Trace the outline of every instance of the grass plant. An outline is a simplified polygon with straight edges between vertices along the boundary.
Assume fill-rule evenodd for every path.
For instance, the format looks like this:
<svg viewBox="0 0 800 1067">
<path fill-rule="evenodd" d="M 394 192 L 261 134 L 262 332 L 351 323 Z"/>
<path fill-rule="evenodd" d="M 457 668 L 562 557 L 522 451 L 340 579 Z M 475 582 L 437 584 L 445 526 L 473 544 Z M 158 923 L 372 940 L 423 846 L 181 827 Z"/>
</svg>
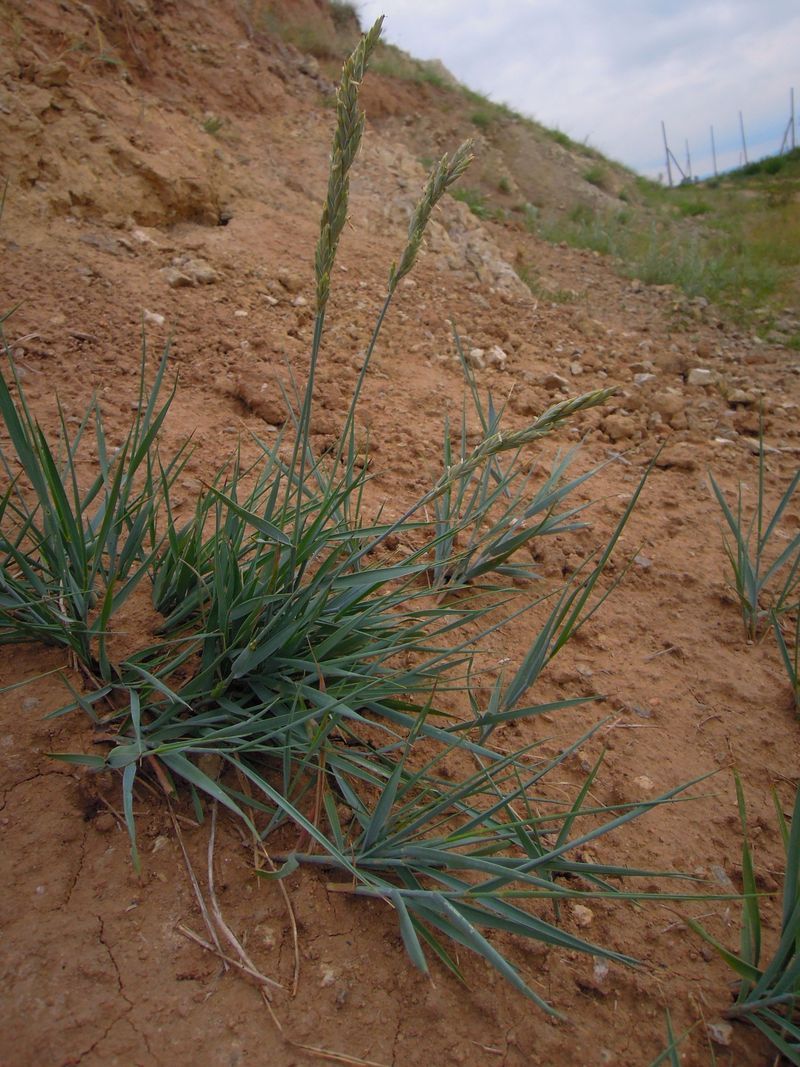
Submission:
<svg viewBox="0 0 800 1067">
<path fill-rule="evenodd" d="M 662 1051 L 651 1063 L 648 1067 L 661 1067 L 667 1063 L 670 1067 L 681 1067 L 681 1058 L 679 1050 L 680 1046 L 688 1035 L 688 1031 L 679 1036 L 675 1034 L 669 1009 L 665 1009 L 665 1021 L 668 1044 Z"/>
<path fill-rule="evenodd" d="M 786 858 L 780 932 L 777 947 L 768 961 L 762 963 L 762 921 L 752 853 L 748 842 L 745 801 L 740 779 L 736 776 L 737 799 L 743 834 L 742 867 L 744 900 L 742 914 L 740 949 L 738 954 L 727 949 L 695 920 L 687 920 L 691 928 L 713 947 L 740 979 L 735 1004 L 725 1013 L 729 1018 L 750 1023 L 761 1031 L 788 1062 L 800 1065 L 800 787 L 796 791 L 793 811 L 789 826 L 776 795 L 775 806 Z"/>
<path fill-rule="evenodd" d="M 17 406 L 5 377 L 0 376 L 0 415 L 9 437 L 15 458 L 0 449 L 0 461 L 9 486 L 0 500 L 0 642 L 37 640 L 64 646 L 91 675 L 109 683 L 113 673 L 106 646 L 110 621 L 150 571 L 160 544 L 155 530 L 159 491 L 167 490 L 182 469 L 187 453 L 183 448 L 162 468 L 154 448 L 175 391 L 160 399 L 167 362 L 165 352 L 148 397 L 143 359 L 135 418 L 121 446 L 111 451 L 100 408 L 94 400 L 72 438 L 60 407 L 61 449 L 53 450 L 27 407 L 20 383 L 16 379 Z M 89 430 L 94 432 L 99 470 L 87 489 L 80 489 L 76 467 L 81 443 Z"/>
<path fill-rule="evenodd" d="M 402 81 L 406 81 L 422 85 L 426 84 L 445 91 L 451 88 L 445 78 L 430 62 L 416 59 L 393 45 L 381 42 L 378 47 L 370 67 L 375 73 Z"/>
<path fill-rule="evenodd" d="M 557 923 L 558 902 L 594 896 L 638 899 L 649 895 L 627 886 L 655 872 L 578 859 L 575 851 L 678 795 L 685 786 L 643 803 L 606 807 L 588 800 L 602 756 L 568 802 L 548 777 L 597 732 L 597 726 L 553 757 L 537 742 L 511 753 L 492 744 L 492 735 L 510 722 L 576 705 L 586 697 L 536 705 L 528 696 L 542 668 L 609 594 L 595 589 L 644 483 L 640 484 L 610 538 L 569 583 L 553 592 L 549 612 L 517 670 L 490 687 L 476 685 L 483 640 L 499 628 L 498 613 L 514 591 L 479 584 L 488 571 L 513 573 L 512 554 L 535 534 L 573 529 L 582 507 L 561 504 L 589 475 L 564 480 L 568 459 L 559 460 L 531 504 L 519 468 L 521 451 L 610 395 L 606 389 L 561 402 L 521 429 L 504 430 L 490 399 L 484 407 L 471 377 L 467 386 L 482 425 L 477 444 L 446 453 L 443 473 L 396 518 L 374 517 L 365 504 L 369 478 L 356 446 L 355 415 L 373 351 L 397 286 L 414 266 L 431 212 L 471 161 L 469 142 L 434 166 L 410 223 L 405 247 L 389 272 L 387 290 L 335 448 L 321 459 L 310 448 L 315 386 L 336 254 L 347 218 L 349 177 L 364 129 L 357 93 L 380 35 L 380 19 L 346 60 L 339 85 L 330 172 L 315 257 L 316 314 L 306 383 L 287 391 L 288 421 L 274 443 L 257 442 L 258 462 L 246 466 L 237 452 L 208 481 L 189 520 L 179 523 L 172 491 L 188 450 L 163 458 L 157 441 L 175 391 L 166 384 L 166 352 L 147 391 L 144 360 L 137 413 L 121 448 L 111 455 L 102 416 L 95 402 L 72 439 L 59 413 L 61 445 L 54 448 L 26 405 L 22 383 L 2 381 L 0 410 L 9 442 L 2 459 L 10 484 L 0 504 L 0 642 L 40 640 L 65 646 L 83 670 L 86 687 L 54 716 L 81 709 L 95 725 L 98 750 L 59 758 L 121 773 L 123 809 L 137 866 L 134 796 L 140 776 L 149 776 L 171 795 L 181 787 L 201 820 L 208 801 L 222 805 L 262 841 L 279 830 L 286 846 L 280 878 L 302 864 L 327 870 L 336 890 L 385 901 L 394 912 L 409 957 L 424 972 L 431 954 L 461 976 L 455 945 L 473 950 L 536 1004 L 552 1012 L 486 932 L 504 932 L 630 964 L 632 958 L 567 932 Z M 124 602 L 148 585 L 159 624 L 147 643 L 115 660 L 108 649 Z M 100 466 L 87 491 L 80 488 L 79 455 L 91 423 Z M 453 776 L 453 760 L 475 765 L 467 776 Z M 504 612 L 517 617 L 532 607 L 525 603 Z M 457 597 L 435 594 L 470 583 Z M 460 695 L 463 714 L 448 706 Z"/>
<path fill-rule="evenodd" d="M 796 471 L 771 516 L 767 516 L 765 496 L 765 451 L 762 431 L 760 437 L 755 508 L 748 522 L 745 518 L 741 483 L 738 489 L 736 511 L 732 509 L 713 475 L 709 474 L 712 489 L 722 511 L 730 536 L 725 538 L 725 547 L 734 577 L 734 588 L 739 602 L 746 633 L 750 639 L 755 639 L 764 624 L 788 611 L 798 609 L 795 599 L 800 593 L 800 533 L 790 537 L 785 545 L 774 548 L 778 526 L 800 483 L 800 468 Z"/>
<path fill-rule="evenodd" d="M 584 502 L 559 510 L 566 498 L 601 469 L 602 465 L 570 480 L 564 479 L 578 449 L 556 457 L 550 473 L 534 493 L 530 492 L 533 470 L 523 471 L 523 453 L 521 449 L 496 458 L 480 469 L 472 469 L 449 485 L 434 502 L 436 534 L 433 574 L 433 587 L 453 589 L 466 585 L 491 572 L 509 578 L 535 578 L 532 566 L 510 561 L 511 557 L 537 537 L 573 532 L 588 525 L 577 519 L 589 505 Z M 496 407 L 490 394 L 485 406 L 456 332 L 455 341 L 473 408 L 483 434 L 490 437 L 500 432 L 503 410 Z M 445 470 L 465 461 L 470 453 L 466 396 L 455 451 L 449 420 L 445 420 L 443 458 Z"/>
<path fill-rule="evenodd" d="M 603 190 L 607 191 L 609 183 L 609 176 L 605 168 L 599 164 L 594 164 L 583 173 L 584 180 L 593 185 Z"/>
<path fill-rule="evenodd" d="M 505 216 L 502 208 L 494 207 L 487 203 L 486 198 L 479 190 L 467 187 L 460 187 L 453 190 L 452 195 L 454 199 L 466 204 L 472 214 L 481 219 L 496 219 Z"/>
<path fill-rule="evenodd" d="M 332 20 L 337 28 L 350 28 L 355 25 L 358 26 L 358 13 L 355 5 L 344 0 L 331 0 L 329 7 Z"/>
<path fill-rule="evenodd" d="M 486 130 L 491 126 L 493 118 L 489 112 L 482 110 L 476 110 L 471 114 L 470 119 L 475 126 L 482 130 Z"/>
<path fill-rule="evenodd" d="M 517 261 L 515 268 L 517 275 L 528 287 L 534 296 L 549 303 L 556 304 L 572 303 L 579 299 L 580 295 L 576 290 L 561 288 L 549 288 L 535 269 L 523 261 Z"/>
<path fill-rule="evenodd" d="M 788 638 L 784 631 L 780 620 L 776 615 L 772 615 L 772 623 L 782 661 L 786 669 L 791 688 L 796 712 L 800 715 L 800 604 L 794 604 L 794 623 L 788 625 Z"/>
<path fill-rule="evenodd" d="M 222 119 L 218 116 L 211 114 L 207 114 L 202 121 L 201 126 L 205 133 L 215 137 L 220 131 L 224 124 Z"/>
</svg>

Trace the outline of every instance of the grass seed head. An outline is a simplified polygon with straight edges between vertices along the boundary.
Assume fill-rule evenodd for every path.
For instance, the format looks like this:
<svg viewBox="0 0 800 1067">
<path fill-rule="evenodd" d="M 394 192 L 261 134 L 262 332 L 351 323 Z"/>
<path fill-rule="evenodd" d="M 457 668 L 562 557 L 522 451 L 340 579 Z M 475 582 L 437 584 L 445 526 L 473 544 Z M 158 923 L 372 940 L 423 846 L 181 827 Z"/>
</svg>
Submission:
<svg viewBox="0 0 800 1067">
<path fill-rule="evenodd" d="M 508 432 L 499 431 L 485 437 L 466 459 L 450 467 L 441 478 L 432 492 L 437 495 L 446 490 L 447 486 L 483 465 L 494 456 L 519 448 L 547 435 L 576 413 L 602 404 L 617 391 L 616 387 L 609 387 L 564 400 L 551 407 L 531 423 L 522 429 Z"/>
<path fill-rule="evenodd" d="M 379 39 L 383 20 L 382 15 L 362 38 L 344 65 L 336 99 L 337 123 L 332 147 L 327 194 L 321 217 L 320 234 L 316 250 L 315 269 L 317 288 L 317 310 L 320 314 L 325 308 L 329 295 L 331 274 L 339 241 L 347 216 L 349 188 L 349 170 L 358 151 L 364 127 L 364 113 L 358 108 L 358 94 L 367 66 L 369 58 Z"/>
<path fill-rule="evenodd" d="M 446 153 L 430 173 L 421 198 L 416 207 L 409 226 L 407 243 L 398 265 L 391 268 L 388 291 L 393 292 L 400 280 L 409 273 L 415 264 L 424 233 L 434 207 L 448 189 L 464 172 L 474 158 L 472 152 L 473 144 L 472 140 L 465 140 L 450 158 Z"/>
</svg>

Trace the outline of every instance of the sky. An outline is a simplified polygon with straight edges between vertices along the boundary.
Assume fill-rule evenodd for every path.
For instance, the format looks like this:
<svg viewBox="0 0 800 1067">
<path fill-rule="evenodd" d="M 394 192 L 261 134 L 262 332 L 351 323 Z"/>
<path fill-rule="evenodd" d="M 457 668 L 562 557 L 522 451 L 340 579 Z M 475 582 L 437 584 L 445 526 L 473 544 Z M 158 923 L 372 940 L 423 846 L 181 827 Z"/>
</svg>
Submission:
<svg viewBox="0 0 800 1067">
<path fill-rule="evenodd" d="M 794 84 L 796 120 L 800 105 L 800 2 L 794 0 L 527 0 L 356 0 L 363 27 L 385 13 L 384 38 L 420 59 L 439 58 L 462 83 L 547 125 L 555 128 L 650 177 L 667 176 L 661 122 L 665 123 L 669 147 L 685 173 L 687 139 L 693 175 L 703 177 L 713 173 L 710 129 L 713 124 L 718 169 L 724 170 L 744 163 L 739 114 L 741 110 L 749 161 L 778 152 L 790 118 L 790 90 Z M 800 145 L 800 124 L 796 124 L 796 140 Z"/>
</svg>

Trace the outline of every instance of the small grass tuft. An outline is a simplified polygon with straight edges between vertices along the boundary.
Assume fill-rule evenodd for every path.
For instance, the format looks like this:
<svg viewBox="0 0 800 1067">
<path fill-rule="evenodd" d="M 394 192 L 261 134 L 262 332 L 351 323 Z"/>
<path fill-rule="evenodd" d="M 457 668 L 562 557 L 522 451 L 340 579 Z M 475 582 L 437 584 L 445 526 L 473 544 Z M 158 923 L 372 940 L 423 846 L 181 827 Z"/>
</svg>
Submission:
<svg viewBox="0 0 800 1067">
<path fill-rule="evenodd" d="M 794 475 L 771 516 L 767 518 L 765 495 L 765 451 L 762 431 L 759 448 L 756 501 L 749 523 L 744 516 L 742 485 L 738 488 L 736 511 L 732 510 L 723 492 L 711 473 L 710 482 L 732 539 L 724 538 L 725 547 L 734 577 L 734 588 L 739 602 L 746 633 L 750 639 L 755 639 L 770 619 L 776 619 L 787 612 L 796 610 L 795 598 L 800 592 L 800 532 L 775 549 L 772 543 L 778 539 L 778 526 L 800 483 L 800 468 Z"/>
<path fill-rule="evenodd" d="M 735 1004 L 724 1013 L 727 1017 L 749 1023 L 765 1034 L 776 1050 L 792 1064 L 800 1064 L 800 786 L 796 790 L 793 810 L 789 825 L 775 793 L 774 800 L 778 823 L 786 858 L 783 891 L 781 927 L 777 946 L 770 960 L 762 963 L 762 921 L 752 853 L 748 839 L 745 800 L 740 778 L 736 774 L 735 779 L 743 839 L 742 852 L 743 901 L 740 948 L 738 955 L 721 944 L 698 921 L 687 919 L 688 925 L 712 946 L 739 978 Z"/>
<path fill-rule="evenodd" d="M 224 124 L 222 119 L 218 116 L 209 113 L 202 119 L 201 126 L 204 132 L 212 136 L 216 136 L 220 131 Z"/>
<path fill-rule="evenodd" d="M 599 164 L 594 164 L 583 173 L 584 180 L 604 191 L 608 190 L 609 180 L 609 176 L 607 170 Z"/>
</svg>

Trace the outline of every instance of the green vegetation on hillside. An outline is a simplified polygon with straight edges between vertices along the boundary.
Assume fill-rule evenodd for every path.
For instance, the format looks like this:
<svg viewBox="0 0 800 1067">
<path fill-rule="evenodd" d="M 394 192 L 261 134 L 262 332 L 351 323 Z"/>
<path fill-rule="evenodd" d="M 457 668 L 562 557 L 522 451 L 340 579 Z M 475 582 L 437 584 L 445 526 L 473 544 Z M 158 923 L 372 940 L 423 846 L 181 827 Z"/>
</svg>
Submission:
<svg viewBox="0 0 800 1067">
<path fill-rule="evenodd" d="M 690 297 L 704 297 L 718 305 L 726 315 L 744 324 L 755 324 L 761 333 L 774 335 L 794 347 L 800 347 L 800 338 L 795 317 L 800 307 L 800 213 L 796 204 L 800 188 L 800 152 L 761 161 L 718 179 L 669 189 L 644 179 L 637 179 L 632 195 L 626 195 L 624 203 L 604 209 L 579 203 L 565 213 L 544 212 L 536 232 L 545 239 L 591 249 L 615 258 L 622 273 L 648 284 L 672 284 Z M 598 186 L 594 169 L 583 177 Z"/>
</svg>

